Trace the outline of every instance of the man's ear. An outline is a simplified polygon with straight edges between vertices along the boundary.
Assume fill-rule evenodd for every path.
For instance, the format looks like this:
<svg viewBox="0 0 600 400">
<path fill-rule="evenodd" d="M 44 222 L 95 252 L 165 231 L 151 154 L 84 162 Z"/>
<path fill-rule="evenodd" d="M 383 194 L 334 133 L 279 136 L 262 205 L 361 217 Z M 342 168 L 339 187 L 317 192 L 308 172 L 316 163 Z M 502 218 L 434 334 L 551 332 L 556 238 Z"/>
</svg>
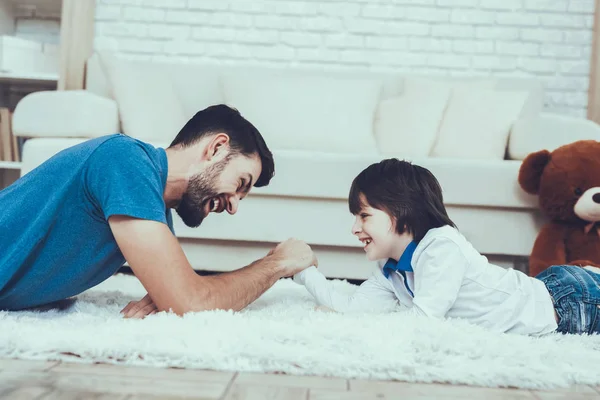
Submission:
<svg viewBox="0 0 600 400">
<path fill-rule="evenodd" d="M 518 181 L 523 190 L 531 194 L 538 194 L 542 175 L 545 168 L 550 161 L 551 157 L 551 153 L 545 149 L 537 152 L 529 154 L 523 161 L 519 171 Z"/>
<path fill-rule="evenodd" d="M 228 135 L 224 133 L 220 133 L 213 136 L 210 140 L 206 149 L 206 156 L 207 160 L 210 160 L 218 155 L 222 152 L 227 152 L 229 148 L 230 139 Z"/>
</svg>

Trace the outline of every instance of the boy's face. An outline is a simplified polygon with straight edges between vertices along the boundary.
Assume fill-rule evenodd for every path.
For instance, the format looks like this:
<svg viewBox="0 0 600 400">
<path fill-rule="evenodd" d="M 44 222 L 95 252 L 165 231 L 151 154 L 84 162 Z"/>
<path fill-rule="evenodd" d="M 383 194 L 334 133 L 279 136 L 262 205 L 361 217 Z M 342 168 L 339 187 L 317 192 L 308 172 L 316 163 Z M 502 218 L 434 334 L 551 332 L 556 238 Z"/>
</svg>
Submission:
<svg viewBox="0 0 600 400">
<path fill-rule="evenodd" d="M 369 206 L 366 200 L 361 194 L 361 203 L 365 205 L 355 217 L 355 221 L 352 227 L 352 232 L 363 244 L 368 259 L 372 261 L 392 258 L 398 260 L 406 247 L 412 239 L 412 236 L 406 233 L 401 235 L 396 232 L 394 221 L 387 213 L 381 210 Z"/>
</svg>

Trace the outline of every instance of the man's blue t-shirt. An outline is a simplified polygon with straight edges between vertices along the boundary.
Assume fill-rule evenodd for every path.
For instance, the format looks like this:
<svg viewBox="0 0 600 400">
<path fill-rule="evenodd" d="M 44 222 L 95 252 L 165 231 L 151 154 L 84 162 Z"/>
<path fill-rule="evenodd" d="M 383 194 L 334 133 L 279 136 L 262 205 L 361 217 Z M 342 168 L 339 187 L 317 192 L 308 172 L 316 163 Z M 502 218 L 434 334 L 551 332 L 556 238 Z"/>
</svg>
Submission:
<svg viewBox="0 0 600 400">
<path fill-rule="evenodd" d="M 62 151 L 0 192 L 0 309 L 15 310 L 42 305 L 76 295 L 98 284 L 113 275 L 126 262 L 107 223 L 110 215 L 123 215 L 166 223 L 173 232 L 171 213 L 166 207 L 163 196 L 167 179 L 168 165 L 165 150 L 121 134 L 115 134 L 90 140 Z"/>
</svg>

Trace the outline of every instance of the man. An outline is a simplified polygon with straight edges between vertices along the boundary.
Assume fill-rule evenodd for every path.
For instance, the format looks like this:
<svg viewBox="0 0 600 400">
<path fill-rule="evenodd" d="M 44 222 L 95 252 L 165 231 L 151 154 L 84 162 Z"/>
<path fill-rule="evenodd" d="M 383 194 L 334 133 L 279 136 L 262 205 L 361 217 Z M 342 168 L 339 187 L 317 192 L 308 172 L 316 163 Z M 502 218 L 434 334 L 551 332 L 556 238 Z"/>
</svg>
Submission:
<svg viewBox="0 0 600 400">
<path fill-rule="evenodd" d="M 173 231 L 170 208 L 174 208 L 187 226 L 197 227 L 209 213 L 236 213 L 239 203 L 253 187 L 267 186 L 275 172 L 271 153 L 257 129 L 235 110 L 223 105 L 217 105 L 198 112 L 182 129 L 167 149 L 158 148 L 121 134 L 100 137 L 62 151 L 0 193 L 0 309 L 16 310 L 44 305 L 76 295 L 110 278 L 126 261 L 149 294 L 139 302 L 130 303 L 122 312 L 128 317 L 140 317 L 154 312 L 171 310 L 180 315 L 187 312 L 217 309 L 240 310 L 256 299 L 280 278 L 290 276 L 318 262 L 310 247 L 301 241 L 291 239 L 279 244 L 264 257 L 239 270 L 212 276 L 198 276 L 186 258 Z"/>
</svg>

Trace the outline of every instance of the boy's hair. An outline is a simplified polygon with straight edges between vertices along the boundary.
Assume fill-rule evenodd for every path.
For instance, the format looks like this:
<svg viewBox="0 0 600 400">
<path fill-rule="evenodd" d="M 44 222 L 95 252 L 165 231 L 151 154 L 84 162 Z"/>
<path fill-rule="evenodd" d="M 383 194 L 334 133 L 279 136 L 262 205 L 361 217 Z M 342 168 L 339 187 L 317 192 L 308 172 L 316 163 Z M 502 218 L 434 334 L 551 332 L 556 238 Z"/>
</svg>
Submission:
<svg viewBox="0 0 600 400">
<path fill-rule="evenodd" d="M 221 133 L 227 134 L 230 139 L 229 143 L 232 154 L 241 154 L 247 156 L 257 154 L 260 158 L 262 166 L 262 171 L 254 186 L 258 187 L 267 186 L 274 175 L 274 163 L 273 156 L 257 128 L 242 116 L 239 111 L 226 105 L 221 104 L 208 107 L 196 113 L 184 126 L 177 135 L 169 147 L 180 145 L 184 147 L 191 145 L 206 136 Z"/>
<path fill-rule="evenodd" d="M 430 229 L 447 225 L 457 228 L 447 214 L 444 204 L 441 186 L 433 174 L 427 169 L 409 162 L 391 158 L 371 165 L 361 172 L 353 181 L 349 195 L 349 211 L 354 215 L 358 214 L 364 206 L 370 206 L 385 212 L 395 221 L 396 231 L 400 234 L 407 232 L 412 234 L 415 241 L 419 242 Z M 361 193 L 364 197 L 366 204 L 361 201 Z"/>
</svg>

